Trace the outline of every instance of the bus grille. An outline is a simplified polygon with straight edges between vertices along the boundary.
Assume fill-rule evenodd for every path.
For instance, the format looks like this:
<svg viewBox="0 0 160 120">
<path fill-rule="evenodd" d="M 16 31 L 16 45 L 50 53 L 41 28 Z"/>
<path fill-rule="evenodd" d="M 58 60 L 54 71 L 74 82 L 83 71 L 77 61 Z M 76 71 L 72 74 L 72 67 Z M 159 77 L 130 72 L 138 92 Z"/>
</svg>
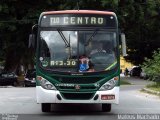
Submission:
<svg viewBox="0 0 160 120">
<path fill-rule="evenodd" d="M 81 86 L 81 89 L 94 90 L 96 90 L 97 87 L 95 86 Z M 62 90 L 66 89 L 71 90 L 75 90 L 75 87 L 71 87 L 61 86 L 58 88 Z"/>
<path fill-rule="evenodd" d="M 62 83 L 72 83 L 77 84 L 75 83 L 80 84 L 88 84 L 95 83 L 104 78 L 105 77 L 54 77 L 54 79 L 55 79 Z"/>
<path fill-rule="evenodd" d="M 87 100 L 91 99 L 94 95 L 94 93 L 61 93 L 62 95 L 65 99 L 78 100 Z"/>
</svg>

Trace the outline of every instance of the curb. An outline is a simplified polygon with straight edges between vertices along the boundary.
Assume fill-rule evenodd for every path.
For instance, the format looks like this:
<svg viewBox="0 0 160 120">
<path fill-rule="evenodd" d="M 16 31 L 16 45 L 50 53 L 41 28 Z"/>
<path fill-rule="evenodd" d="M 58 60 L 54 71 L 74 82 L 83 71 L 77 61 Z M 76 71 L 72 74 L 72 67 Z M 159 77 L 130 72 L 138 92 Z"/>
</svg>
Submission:
<svg viewBox="0 0 160 120">
<path fill-rule="evenodd" d="M 146 91 L 148 93 L 154 94 L 160 96 L 160 92 L 155 91 L 147 88 L 142 88 L 142 90 Z"/>
</svg>

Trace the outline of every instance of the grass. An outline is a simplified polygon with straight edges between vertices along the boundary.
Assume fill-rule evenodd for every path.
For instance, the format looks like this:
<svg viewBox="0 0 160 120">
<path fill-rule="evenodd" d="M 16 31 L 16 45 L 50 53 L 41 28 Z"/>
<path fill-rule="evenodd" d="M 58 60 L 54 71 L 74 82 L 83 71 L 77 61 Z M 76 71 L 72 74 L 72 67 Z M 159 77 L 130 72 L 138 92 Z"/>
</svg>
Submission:
<svg viewBox="0 0 160 120">
<path fill-rule="evenodd" d="M 120 85 L 130 85 L 132 84 L 124 80 L 120 80 Z"/>
<path fill-rule="evenodd" d="M 146 86 L 146 88 L 159 92 L 160 92 L 160 82 L 159 84 L 155 83 L 151 84 L 150 84 Z"/>
</svg>

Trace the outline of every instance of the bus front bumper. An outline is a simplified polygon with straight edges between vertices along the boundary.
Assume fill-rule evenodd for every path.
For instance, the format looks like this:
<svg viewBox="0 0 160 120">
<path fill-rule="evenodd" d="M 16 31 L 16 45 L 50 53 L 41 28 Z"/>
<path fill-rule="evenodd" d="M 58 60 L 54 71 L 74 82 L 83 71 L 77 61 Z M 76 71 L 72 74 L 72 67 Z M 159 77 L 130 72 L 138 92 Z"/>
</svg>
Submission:
<svg viewBox="0 0 160 120">
<path fill-rule="evenodd" d="M 36 86 L 36 91 L 37 103 L 113 103 L 118 104 L 119 102 L 119 87 L 117 86 L 110 90 L 104 91 L 97 91 L 93 97 L 91 99 L 87 100 L 78 100 L 64 99 L 61 95 L 59 91 L 55 90 L 48 90 L 44 89 L 40 86 Z M 61 99 L 61 101 L 59 98 L 58 100 L 57 94 Z M 95 98 L 97 94 L 98 96 L 98 97 L 96 100 Z M 107 97 L 108 96 L 110 97 Z M 106 98 L 108 99 L 105 99 Z"/>
</svg>

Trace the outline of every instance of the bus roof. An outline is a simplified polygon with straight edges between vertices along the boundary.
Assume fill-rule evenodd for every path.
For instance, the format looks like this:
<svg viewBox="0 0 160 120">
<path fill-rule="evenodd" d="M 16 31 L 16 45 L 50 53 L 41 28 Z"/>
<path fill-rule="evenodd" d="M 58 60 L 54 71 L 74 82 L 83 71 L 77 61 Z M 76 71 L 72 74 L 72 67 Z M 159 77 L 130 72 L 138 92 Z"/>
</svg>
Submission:
<svg viewBox="0 0 160 120">
<path fill-rule="evenodd" d="M 107 15 L 115 15 L 115 13 L 114 12 L 104 11 L 88 10 L 63 10 L 61 11 L 52 11 L 44 12 L 40 15 L 44 15 L 57 14 L 94 14 Z"/>
</svg>

